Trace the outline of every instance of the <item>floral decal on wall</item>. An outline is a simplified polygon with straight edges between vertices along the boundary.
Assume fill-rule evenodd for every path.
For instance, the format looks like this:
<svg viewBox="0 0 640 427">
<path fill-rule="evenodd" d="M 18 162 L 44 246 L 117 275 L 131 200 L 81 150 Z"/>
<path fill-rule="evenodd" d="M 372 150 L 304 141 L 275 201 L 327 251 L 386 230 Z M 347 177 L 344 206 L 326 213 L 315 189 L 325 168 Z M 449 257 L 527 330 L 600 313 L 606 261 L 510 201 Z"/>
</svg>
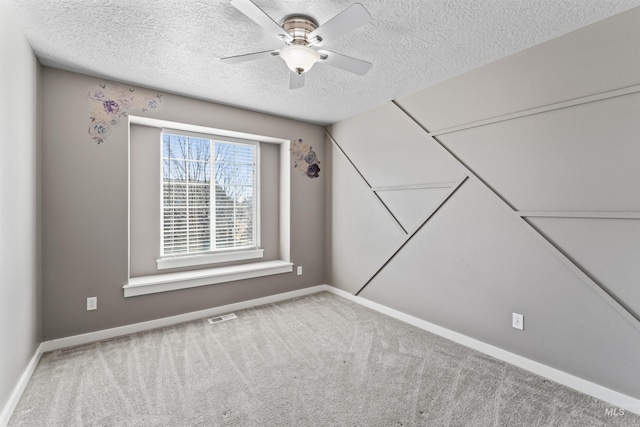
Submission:
<svg viewBox="0 0 640 427">
<path fill-rule="evenodd" d="M 88 132 L 93 139 L 99 144 L 103 142 L 110 134 L 112 128 L 118 126 L 123 118 L 127 117 L 129 111 L 140 111 L 144 112 L 162 109 L 163 103 L 162 95 L 150 91 L 140 90 L 114 85 L 106 84 L 99 84 L 88 91 L 87 95 L 90 101 L 89 111 L 90 121 Z"/>
<path fill-rule="evenodd" d="M 319 168 L 320 162 L 316 154 L 311 147 L 304 144 L 302 139 L 299 139 L 293 143 L 291 150 L 295 168 L 303 175 L 309 178 L 315 178 L 319 177 L 320 167 Z"/>
</svg>

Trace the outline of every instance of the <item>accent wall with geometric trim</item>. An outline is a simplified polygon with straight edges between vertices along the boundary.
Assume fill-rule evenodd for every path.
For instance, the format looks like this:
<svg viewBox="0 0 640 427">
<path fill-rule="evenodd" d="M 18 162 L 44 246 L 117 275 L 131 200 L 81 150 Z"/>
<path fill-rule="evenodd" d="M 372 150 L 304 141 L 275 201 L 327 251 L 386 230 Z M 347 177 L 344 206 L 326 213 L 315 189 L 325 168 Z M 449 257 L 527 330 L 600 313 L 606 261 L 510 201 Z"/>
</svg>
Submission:
<svg viewBox="0 0 640 427">
<path fill-rule="evenodd" d="M 329 285 L 636 398 L 640 398 L 640 186 L 640 55 L 629 55 L 640 38 L 640 9 L 636 8 L 465 74 L 335 124 L 328 129 L 331 183 L 330 261 L 327 276 Z M 525 331 L 511 328 L 511 313 L 525 314 Z"/>
</svg>

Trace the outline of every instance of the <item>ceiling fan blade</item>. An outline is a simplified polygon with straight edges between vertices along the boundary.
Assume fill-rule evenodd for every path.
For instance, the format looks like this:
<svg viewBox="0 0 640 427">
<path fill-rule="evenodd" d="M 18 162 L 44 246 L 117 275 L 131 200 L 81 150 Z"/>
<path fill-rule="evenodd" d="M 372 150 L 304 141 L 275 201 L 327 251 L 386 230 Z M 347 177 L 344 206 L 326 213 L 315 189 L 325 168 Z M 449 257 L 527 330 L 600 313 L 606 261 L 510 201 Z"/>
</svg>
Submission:
<svg viewBox="0 0 640 427">
<path fill-rule="evenodd" d="M 291 89 L 295 89 L 303 87 L 305 82 L 305 74 L 298 74 L 297 72 L 291 71 L 290 76 L 290 84 L 289 88 Z"/>
<path fill-rule="evenodd" d="M 270 17 L 254 3 L 250 0 L 230 0 L 231 5 L 274 35 L 282 40 L 289 42 L 293 41 L 293 37 L 288 33 Z"/>
<path fill-rule="evenodd" d="M 326 50 L 319 50 L 320 58 L 321 62 L 359 75 L 365 75 L 373 65 L 371 63 L 358 59 Z"/>
<path fill-rule="evenodd" d="M 345 34 L 354 30 L 370 22 L 371 17 L 367 10 L 360 3 L 355 3 L 337 15 L 330 20 L 320 26 L 309 34 L 308 37 L 312 44 L 317 46 L 321 46 L 331 42 Z"/>
<path fill-rule="evenodd" d="M 269 57 L 278 56 L 279 52 L 278 50 L 270 50 L 268 51 L 264 51 L 247 54 L 233 56 L 221 58 L 221 61 L 231 64 L 249 61 L 263 59 Z"/>
</svg>

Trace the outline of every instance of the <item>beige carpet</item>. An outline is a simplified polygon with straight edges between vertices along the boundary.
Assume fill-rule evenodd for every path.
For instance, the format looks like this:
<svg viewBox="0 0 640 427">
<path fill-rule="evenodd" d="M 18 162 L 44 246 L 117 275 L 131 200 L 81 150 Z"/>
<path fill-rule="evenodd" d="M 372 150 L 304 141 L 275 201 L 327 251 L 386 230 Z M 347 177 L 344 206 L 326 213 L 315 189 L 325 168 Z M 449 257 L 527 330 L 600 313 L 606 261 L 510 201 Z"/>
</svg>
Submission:
<svg viewBox="0 0 640 427">
<path fill-rule="evenodd" d="M 212 325 L 202 320 L 50 353 L 44 355 L 12 417 L 9 426 L 581 426 L 640 426 L 640 418 L 628 412 L 621 416 L 606 415 L 607 404 L 328 293 L 320 294 L 238 312 L 238 319 Z"/>
</svg>

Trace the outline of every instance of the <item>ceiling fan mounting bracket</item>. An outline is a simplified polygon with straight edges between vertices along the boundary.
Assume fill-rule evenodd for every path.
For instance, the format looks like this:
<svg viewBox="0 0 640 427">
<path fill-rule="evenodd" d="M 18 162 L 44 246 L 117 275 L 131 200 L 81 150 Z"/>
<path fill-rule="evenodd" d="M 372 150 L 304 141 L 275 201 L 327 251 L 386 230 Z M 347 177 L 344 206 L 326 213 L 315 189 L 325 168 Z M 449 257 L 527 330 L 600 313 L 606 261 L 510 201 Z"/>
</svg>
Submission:
<svg viewBox="0 0 640 427">
<path fill-rule="evenodd" d="M 294 39 L 288 44 L 295 45 L 301 45 L 305 46 L 309 45 L 311 41 L 309 40 L 308 35 L 316 29 L 319 28 L 317 22 L 312 18 L 306 15 L 297 14 L 286 17 L 282 25 L 283 29 Z"/>
</svg>

